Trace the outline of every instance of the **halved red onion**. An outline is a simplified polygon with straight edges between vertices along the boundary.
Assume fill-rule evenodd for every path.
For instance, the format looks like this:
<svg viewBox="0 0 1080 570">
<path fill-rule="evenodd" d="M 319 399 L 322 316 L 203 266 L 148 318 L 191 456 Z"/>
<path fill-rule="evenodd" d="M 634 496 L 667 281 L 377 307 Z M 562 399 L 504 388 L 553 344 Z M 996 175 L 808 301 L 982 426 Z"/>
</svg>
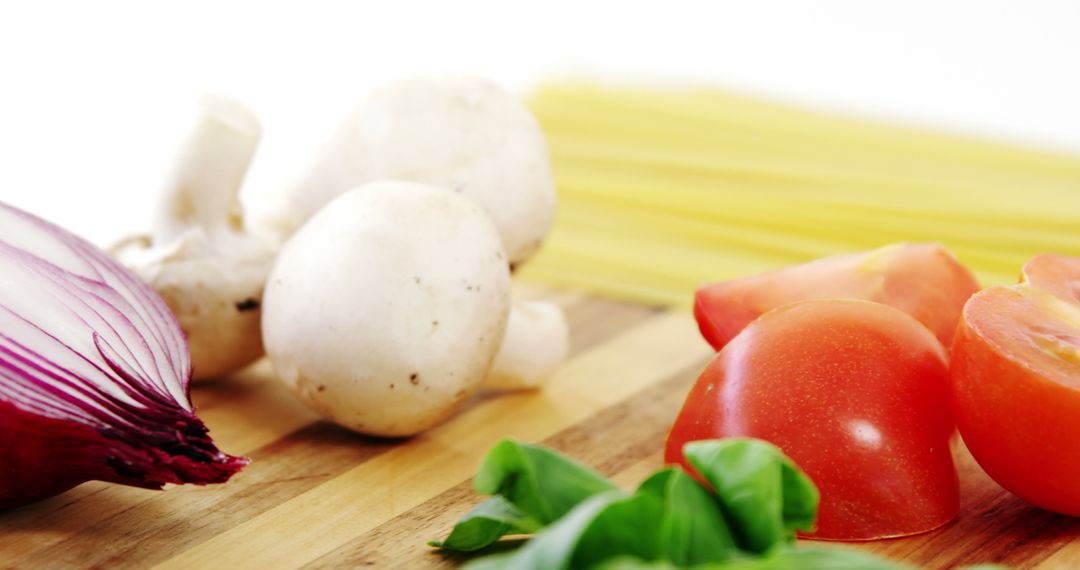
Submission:
<svg viewBox="0 0 1080 570">
<path fill-rule="evenodd" d="M 224 483 L 249 461 L 220 452 L 209 437 L 207 428 L 196 416 L 187 391 L 192 371 L 184 334 L 165 304 L 150 287 L 95 246 L 46 221 L 0 202 L 0 509 L 16 507 L 59 493 L 77 484 L 94 479 L 157 490 L 167 483 Z"/>
</svg>

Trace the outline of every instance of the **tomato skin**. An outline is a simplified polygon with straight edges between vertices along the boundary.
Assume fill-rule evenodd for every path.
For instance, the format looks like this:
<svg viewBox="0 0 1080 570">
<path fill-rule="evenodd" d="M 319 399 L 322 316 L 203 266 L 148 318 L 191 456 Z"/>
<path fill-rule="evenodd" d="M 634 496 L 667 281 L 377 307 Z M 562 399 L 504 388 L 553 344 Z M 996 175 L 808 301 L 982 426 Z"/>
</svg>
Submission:
<svg viewBox="0 0 1080 570">
<path fill-rule="evenodd" d="M 1080 516 L 1080 349 L 1080 304 L 1071 291 L 1080 274 L 1080 260 L 1041 255 L 1025 266 L 1026 283 L 1009 287 L 994 287 L 979 293 L 967 303 L 954 344 L 950 376 L 955 414 L 959 431 L 973 457 L 992 479 L 1024 500 L 1048 510 L 1072 516 Z"/>
<path fill-rule="evenodd" d="M 964 302 L 980 288 L 975 278 L 943 245 L 935 243 L 913 244 L 901 243 L 866 252 L 833 256 L 759 275 L 703 286 L 695 294 L 694 313 L 703 337 L 716 349 L 720 349 L 753 320 L 769 310 L 793 302 L 812 299 L 837 298 L 864 299 L 892 306 L 910 314 L 929 328 L 945 346 L 949 348 Z"/>
<path fill-rule="evenodd" d="M 669 435 L 665 452 L 666 462 L 686 465 L 681 451 L 684 444 L 694 440 L 739 436 L 757 437 L 775 443 L 809 475 L 822 493 L 815 539 L 860 540 L 909 535 L 934 529 L 950 521 L 959 510 L 958 482 L 949 444 L 954 428 L 950 407 L 945 351 L 933 334 L 909 315 L 891 307 L 865 300 L 809 300 L 775 309 L 753 322 L 719 352 L 694 385 Z"/>
</svg>

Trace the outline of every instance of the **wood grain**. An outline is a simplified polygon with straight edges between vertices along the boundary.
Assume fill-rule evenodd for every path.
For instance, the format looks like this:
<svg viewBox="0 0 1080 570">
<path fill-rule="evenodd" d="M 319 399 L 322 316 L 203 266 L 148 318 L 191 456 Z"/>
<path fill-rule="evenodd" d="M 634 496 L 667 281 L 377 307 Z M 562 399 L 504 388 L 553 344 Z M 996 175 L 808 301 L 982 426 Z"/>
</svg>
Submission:
<svg viewBox="0 0 1080 570">
<path fill-rule="evenodd" d="M 551 290 L 526 290 L 522 296 L 553 298 L 567 310 L 572 329 L 572 359 L 541 393 L 481 393 L 447 424 L 410 440 L 383 440 L 360 437 L 319 420 L 280 388 L 264 363 L 229 381 L 195 387 L 193 393 L 200 410 L 223 449 L 252 456 L 253 464 L 225 486 L 175 487 L 161 493 L 90 482 L 53 499 L 0 515 L 0 567 L 7 568 L 378 568 L 449 568 L 461 560 L 436 553 L 424 543 L 445 534 L 456 519 L 482 499 L 472 492 L 470 478 L 486 449 L 503 436 L 542 442 L 584 461 L 628 488 L 661 464 L 662 441 L 689 387 L 711 354 L 689 316 Z M 940 530 L 914 537 L 854 545 L 900 560 L 937 569 L 993 560 L 1022 568 L 1067 568 L 1080 566 L 1079 521 L 1050 514 L 1023 503 L 991 482 L 960 446 L 956 451 L 961 471 L 963 508 L 959 518 Z"/>
</svg>

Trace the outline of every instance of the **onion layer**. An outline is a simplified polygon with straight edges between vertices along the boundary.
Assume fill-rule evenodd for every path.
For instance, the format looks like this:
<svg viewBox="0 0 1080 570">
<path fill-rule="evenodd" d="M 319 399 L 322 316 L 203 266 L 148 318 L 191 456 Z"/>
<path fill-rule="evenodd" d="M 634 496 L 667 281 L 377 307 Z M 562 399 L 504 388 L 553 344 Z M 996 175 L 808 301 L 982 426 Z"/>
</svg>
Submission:
<svg viewBox="0 0 1080 570">
<path fill-rule="evenodd" d="M 188 390 L 192 367 L 184 335 L 166 305 L 150 287 L 91 244 L 50 223 L 0 202 L 0 509 L 20 506 L 61 492 L 91 479 L 159 490 L 166 483 L 208 484 L 226 481 L 249 461 L 220 452 L 210 438 L 206 427 L 194 413 Z"/>
</svg>

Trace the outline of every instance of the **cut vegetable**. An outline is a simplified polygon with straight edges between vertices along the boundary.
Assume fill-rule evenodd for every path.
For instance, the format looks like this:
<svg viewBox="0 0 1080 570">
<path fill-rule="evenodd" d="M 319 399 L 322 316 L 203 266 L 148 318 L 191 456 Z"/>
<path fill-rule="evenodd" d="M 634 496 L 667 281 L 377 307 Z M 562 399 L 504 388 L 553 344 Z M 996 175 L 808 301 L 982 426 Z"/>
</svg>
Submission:
<svg viewBox="0 0 1080 570">
<path fill-rule="evenodd" d="M 718 351 L 753 320 L 771 309 L 793 302 L 812 299 L 843 298 L 870 300 L 892 306 L 908 313 L 928 327 L 945 347 L 949 347 L 964 304 L 979 288 L 971 273 L 956 260 L 949 251 L 939 244 L 896 244 L 869 252 L 829 257 L 767 273 L 701 287 L 696 294 L 694 312 L 702 335 Z"/>
<path fill-rule="evenodd" d="M 975 295 L 966 305 L 954 346 L 950 374 L 957 425 L 972 456 L 995 481 L 1021 498 L 1043 508 L 1072 516 L 1080 516 L 1080 439 L 1080 309 L 1080 259 L 1046 254 L 1036 257 L 1024 267 L 1025 282 L 1015 286 L 990 288 Z"/>
<path fill-rule="evenodd" d="M 682 451 L 686 442 L 723 437 L 756 437 L 774 443 L 811 477 L 822 494 L 816 530 L 807 536 L 826 539 L 862 540 L 915 534 L 937 528 L 958 514 L 958 481 L 949 446 L 954 427 L 950 410 L 945 350 L 929 331 L 905 312 L 878 303 L 854 300 L 812 300 L 779 307 L 754 321 L 720 351 L 694 385 L 668 437 L 666 461 L 688 465 Z"/>
<path fill-rule="evenodd" d="M 1080 258 L 1062 255 L 1045 253 L 1036 256 L 1025 264 L 1022 271 L 1022 281 L 1033 286 L 1051 293 L 1063 300 L 1072 303 L 1080 303 Z"/>
<path fill-rule="evenodd" d="M 150 287 L 89 243 L 34 216 L 0 203 L 0 508 L 15 507 L 56 494 L 87 480 L 101 480 L 157 490 L 167 483 L 222 483 L 248 463 L 246 459 L 225 455 L 214 446 L 203 423 L 196 417 L 187 392 L 191 371 L 185 338 L 168 308 Z"/>
</svg>

